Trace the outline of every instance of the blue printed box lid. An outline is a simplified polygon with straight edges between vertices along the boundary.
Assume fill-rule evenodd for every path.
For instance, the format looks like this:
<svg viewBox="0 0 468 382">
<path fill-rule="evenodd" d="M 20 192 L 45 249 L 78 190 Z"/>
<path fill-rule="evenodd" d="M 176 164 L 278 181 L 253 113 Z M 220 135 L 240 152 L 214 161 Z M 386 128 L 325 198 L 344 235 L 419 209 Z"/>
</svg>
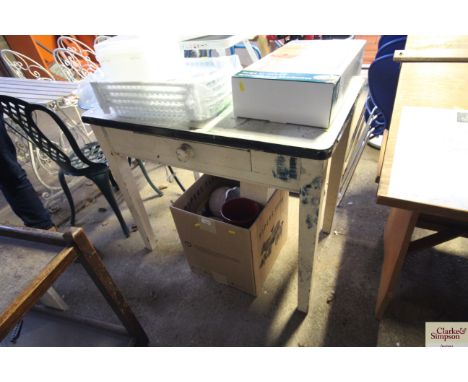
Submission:
<svg viewBox="0 0 468 382">
<path fill-rule="evenodd" d="M 323 74 L 301 73 L 275 72 L 246 70 L 243 70 L 234 75 L 234 77 L 241 78 L 263 79 L 272 80 L 277 80 L 294 81 L 303 82 L 324 83 L 336 85 L 340 79 L 340 75 L 330 74 Z"/>
</svg>

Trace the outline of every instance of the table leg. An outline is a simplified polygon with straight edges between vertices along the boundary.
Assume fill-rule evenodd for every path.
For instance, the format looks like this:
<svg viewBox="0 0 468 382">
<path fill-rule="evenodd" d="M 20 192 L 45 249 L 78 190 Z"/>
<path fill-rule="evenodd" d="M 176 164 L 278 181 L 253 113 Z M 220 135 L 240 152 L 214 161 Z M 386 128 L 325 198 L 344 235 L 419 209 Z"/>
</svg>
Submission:
<svg viewBox="0 0 468 382">
<path fill-rule="evenodd" d="M 307 313 L 308 311 L 311 287 L 314 258 L 317 246 L 319 229 L 318 228 L 320 211 L 324 200 L 324 180 L 327 167 L 325 161 L 301 160 L 301 182 L 299 212 L 299 232 L 298 255 L 298 310 Z"/>
<path fill-rule="evenodd" d="M 101 146 L 106 157 L 113 176 L 116 180 L 135 221 L 146 248 L 153 250 L 155 247 L 156 239 L 138 189 L 136 185 L 136 180 L 131 171 L 127 158 L 114 153 L 107 137 L 105 129 L 96 125 L 91 126 Z"/>
<path fill-rule="evenodd" d="M 377 319 L 381 319 L 384 311 L 387 305 L 401 269 L 410 243 L 411 237 L 417 222 L 419 214 L 417 212 L 396 208 L 392 208 L 385 227 L 384 238 L 384 260 L 382 268 L 375 314 Z"/>
<path fill-rule="evenodd" d="M 324 216 L 322 230 L 326 233 L 330 233 L 332 229 L 332 226 L 337 204 L 339 190 L 344 168 L 347 148 L 350 135 L 351 125 L 351 119 L 348 119 L 347 125 L 344 130 L 341 138 L 335 150 L 330 159 L 330 169 L 328 179 L 328 184 L 326 194 Z"/>
</svg>

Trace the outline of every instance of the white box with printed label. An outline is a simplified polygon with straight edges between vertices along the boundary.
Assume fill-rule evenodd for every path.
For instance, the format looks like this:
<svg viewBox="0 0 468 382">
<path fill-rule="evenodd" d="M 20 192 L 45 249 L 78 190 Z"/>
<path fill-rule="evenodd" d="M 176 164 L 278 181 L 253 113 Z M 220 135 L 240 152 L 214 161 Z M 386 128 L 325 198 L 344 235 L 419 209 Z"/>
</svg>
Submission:
<svg viewBox="0 0 468 382">
<path fill-rule="evenodd" d="M 232 77 L 234 116 L 259 119 L 276 122 L 306 125 L 322 128 L 328 128 L 340 106 L 343 97 L 353 76 L 360 75 L 365 40 L 302 40 L 292 41 L 239 72 Z"/>
</svg>

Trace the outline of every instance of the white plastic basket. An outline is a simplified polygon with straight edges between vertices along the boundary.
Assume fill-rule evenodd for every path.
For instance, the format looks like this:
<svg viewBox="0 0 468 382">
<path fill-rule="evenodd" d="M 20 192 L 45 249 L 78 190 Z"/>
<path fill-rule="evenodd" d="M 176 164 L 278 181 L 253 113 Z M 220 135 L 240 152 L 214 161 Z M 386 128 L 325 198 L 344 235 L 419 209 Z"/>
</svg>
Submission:
<svg viewBox="0 0 468 382">
<path fill-rule="evenodd" d="M 239 62 L 237 56 L 196 59 L 186 59 L 185 70 L 178 79 L 155 83 L 131 82 L 91 82 L 94 92 L 101 108 L 106 113 L 113 113 L 118 116 L 143 121 L 164 122 L 178 122 L 201 121 L 209 119 L 217 115 L 232 102 L 231 76 L 233 72 L 239 68 Z"/>
</svg>

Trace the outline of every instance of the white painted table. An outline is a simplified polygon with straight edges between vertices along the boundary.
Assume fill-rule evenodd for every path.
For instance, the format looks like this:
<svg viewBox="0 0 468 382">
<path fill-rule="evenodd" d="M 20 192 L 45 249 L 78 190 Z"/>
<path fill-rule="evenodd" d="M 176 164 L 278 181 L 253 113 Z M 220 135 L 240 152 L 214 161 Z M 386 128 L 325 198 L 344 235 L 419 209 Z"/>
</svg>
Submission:
<svg viewBox="0 0 468 382">
<path fill-rule="evenodd" d="M 364 81 L 357 76 L 352 82 L 346 95 L 340 111 L 329 128 L 325 129 L 240 118 L 235 118 L 230 109 L 192 131 L 187 126 L 184 130 L 127 120 L 104 114 L 101 110 L 88 111 L 83 116 L 83 121 L 90 124 L 108 160 L 110 167 L 137 225 L 146 247 L 154 249 L 156 238 L 126 158 L 133 157 L 240 181 L 241 185 L 246 183 L 254 187 L 275 188 L 296 192 L 300 194 L 298 264 L 298 309 L 303 312 L 308 311 L 313 265 L 321 219 L 323 212 L 323 230 L 330 233 L 338 191 L 354 108 Z"/>
</svg>

